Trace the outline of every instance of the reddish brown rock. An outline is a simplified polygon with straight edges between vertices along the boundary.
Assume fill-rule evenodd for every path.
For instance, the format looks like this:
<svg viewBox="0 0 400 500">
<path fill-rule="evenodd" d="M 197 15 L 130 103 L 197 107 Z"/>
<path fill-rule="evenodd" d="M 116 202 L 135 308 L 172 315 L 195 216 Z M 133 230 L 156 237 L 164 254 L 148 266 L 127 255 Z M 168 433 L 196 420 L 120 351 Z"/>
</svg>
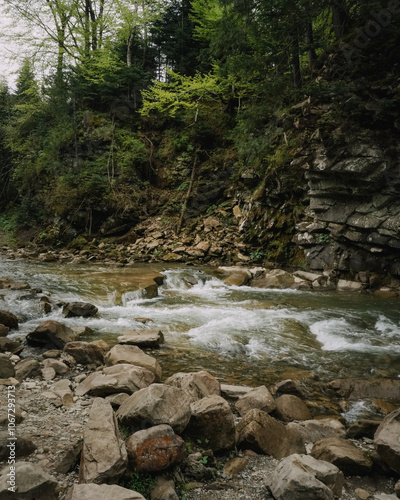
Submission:
<svg viewBox="0 0 400 500">
<path fill-rule="evenodd" d="M 136 432 L 127 439 L 125 443 L 128 455 L 129 467 L 139 472 L 159 472 L 181 463 L 187 455 L 185 444 L 182 438 L 176 435 L 170 425 L 160 425 Z"/>
</svg>

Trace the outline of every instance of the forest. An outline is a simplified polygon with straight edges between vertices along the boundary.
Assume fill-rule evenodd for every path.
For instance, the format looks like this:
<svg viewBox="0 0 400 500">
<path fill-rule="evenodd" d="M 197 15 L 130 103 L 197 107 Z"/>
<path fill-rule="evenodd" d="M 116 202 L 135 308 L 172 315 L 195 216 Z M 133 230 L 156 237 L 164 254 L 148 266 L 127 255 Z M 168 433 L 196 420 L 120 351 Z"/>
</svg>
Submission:
<svg viewBox="0 0 400 500">
<path fill-rule="evenodd" d="M 205 178 L 212 172 L 210 183 L 218 183 L 222 171 L 227 178 L 225 190 L 202 211 L 208 213 L 228 199 L 246 176 L 254 177 L 255 201 L 258 186 L 265 190 L 274 175 L 280 188 L 286 184 L 292 195 L 291 216 L 279 224 L 298 224 L 305 207 L 302 173 L 292 166 L 296 153 L 315 130 L 299 127 L 291 111 L 298 102 L 334 106 L 328 117 L 319 117 L 319 128 L 329 136 L 333 126 L 351 114 L 361 127 L 371 127 L 371 121 L 359 101 L 350 110 L 349 97 L 372 91 L 377 80 L 383 88 L 390 72 L 397 77 L 400 1 L 310 0 L 112 0 L 3 0 L 3 7 L 14 27 L 3 31 L 3 39 L 16 48 L 21 41 L 31 50 L 23 50 L 15 88 L 10 88 L 4 74 L 0 89 L 0 228 L 11 236 L 27 230 L 31 240 L 50 245 L 65 245 L 80 234 L 95 235 L 111 217 L 130 227 L 157 213 L 173 217 L 179 226 L 182 218 L 200 215 L 188 209 L 193 181 L 202 169 Z M 397 113 L 398 89 L 379 101 L 387 117 Z M 373 119 L 375 129 L 385 128 L 381 121 Z"/>
</svg>

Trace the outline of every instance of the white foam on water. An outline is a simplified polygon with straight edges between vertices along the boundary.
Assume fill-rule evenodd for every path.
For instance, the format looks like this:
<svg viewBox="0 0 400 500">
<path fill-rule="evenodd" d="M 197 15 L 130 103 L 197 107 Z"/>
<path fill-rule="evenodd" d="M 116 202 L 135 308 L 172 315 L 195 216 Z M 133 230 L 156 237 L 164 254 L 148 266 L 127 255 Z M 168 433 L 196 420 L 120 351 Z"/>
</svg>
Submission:
<svg viewBox="0 0 400 500">
<path fill-rule="evenodd" d="M 385 337 L 390 338 L 400 338 L 400 326 L 395 324 L 384 315 L 379 315 L 379 318 L 376 323 L 375 327 L 378 332 Z"/>
<path fill-rule="evenodd" d="M 341 414 L 347 423 L 352 423 L 362 418 L 368 418 L 372 415 L 375 415 L 375 413 L 371 407 L 367 405 L 364 401 L 359 401 L 355 402 L 352 402 L 349 406 L 346 412 L 341 413 Z"/>
</svg>

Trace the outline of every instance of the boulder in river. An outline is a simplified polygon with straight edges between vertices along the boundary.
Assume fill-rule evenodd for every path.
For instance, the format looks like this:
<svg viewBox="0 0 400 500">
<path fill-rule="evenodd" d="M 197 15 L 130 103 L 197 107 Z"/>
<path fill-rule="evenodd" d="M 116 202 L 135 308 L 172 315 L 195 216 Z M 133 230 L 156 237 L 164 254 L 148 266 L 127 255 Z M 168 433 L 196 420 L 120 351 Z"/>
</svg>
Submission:
<svg viewBox="0 0 400 500">
<path fill-rule="evenodd" d="M 142 329 L 140 330 L 134 330 L 126 332 L 121 336 L 118 337 L 119 344 L 133 345 L 137 346 L 141 348 L 159 348 L 160 344 L 164 343 L 164 337 L 163 333 L 159 330 Z"/>
<path fill-rule="evenodd" d="M 69 327 L 55 320 L 48 320 L 43 322 L 32 332 L 27 335 L 26 339 L 28 344 L 34 347 L 39 347 L 51 349 L 55 348 L 58 349 L 63 349 L 66 343 L 78 340 L 78 335 Z"/>
<path fill-rule="evenodd" d="M 120 345 L 116 345 L 105 355 L 105 362 L 107 366 L 110 366 L 118 364 L 131 364 L 136 366 L 140 366 L 154 372 L 156 381 L 160 381 L 162 372 L 159 364 L 155 358 L 144 353 L 141 349 L 136 346 Z"/>
<path fill-rule="evenodd" d="M 308 500 L 312 499 L 321 500 L 333 500 L 340 497 L 344 483 L 344 478 L 342 472 L 335 466 L 330 463 L 316 459 L 308 455 L 294 454 L 281 460 L 271 477 L 270 488 L 275 499 L 302 500 Z"/>
<path fill-rule="evenodd" d="M 83 318 L 91 317 L 95 316 L 98 312 L 98 308 L 92 304 L 84 302 L 70 302 L 63 307 L 63 316 L 67 318 L 80 317 L 85 317 Z"/>
<path fill-rule="evenodd" d="M 148 387 L 140 390 L 131 395 L 120 407 L 117 412 L 118 421 L 123 425 L 133 429 L 140 430 L 147 427 L 162 424 L 167 424 L 171 426 L 175 432 L 180 433 L 184 430 L 189 422 L 191 416 L 190 403 L 190 398 L 185 392 L 178 388 L 163 384 L 153 384 Z"/>
<path fill-rule="evenodd" d="M 15 315 L 8 311 L 4 310 L 0 310 L 0 324 L 1 324 L 11 329 L 18 329 L 18 319 Z"/>
</svg>

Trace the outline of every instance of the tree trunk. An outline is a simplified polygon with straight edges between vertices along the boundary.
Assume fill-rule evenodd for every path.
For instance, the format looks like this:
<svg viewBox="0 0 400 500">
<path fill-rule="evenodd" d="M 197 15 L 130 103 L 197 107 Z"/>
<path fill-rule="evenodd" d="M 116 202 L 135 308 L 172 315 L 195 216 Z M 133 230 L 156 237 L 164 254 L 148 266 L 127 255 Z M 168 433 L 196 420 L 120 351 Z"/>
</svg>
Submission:
<svg viewBox="0 0 400 500">
<path fill-rule="evenodd" d="M 317 57 L 316 52 L 314 46 L 314 40 L 313 29 L 311 21 L 307 22 L 306 31 L 305 35 L 306 37 L 307 50 L 308 64 L 310 72 L 312 72 L 314 63 Z"/>
<path fill-rule="evenodd" d="M 348 17 L 347 10 L 346 0 L 331 0 L 332 16 L 332 22 L 335 35 L 337 40 L 340 40 L 347 32 Z"/>
<path fill-rule="evenodd" d="M 293 83 L 295 88 L 302 88 L 302 81 L 300 65 L 299 50 L 299 39 L 296 33 L 291 39 L 291 64 Z"/>
</svg>

